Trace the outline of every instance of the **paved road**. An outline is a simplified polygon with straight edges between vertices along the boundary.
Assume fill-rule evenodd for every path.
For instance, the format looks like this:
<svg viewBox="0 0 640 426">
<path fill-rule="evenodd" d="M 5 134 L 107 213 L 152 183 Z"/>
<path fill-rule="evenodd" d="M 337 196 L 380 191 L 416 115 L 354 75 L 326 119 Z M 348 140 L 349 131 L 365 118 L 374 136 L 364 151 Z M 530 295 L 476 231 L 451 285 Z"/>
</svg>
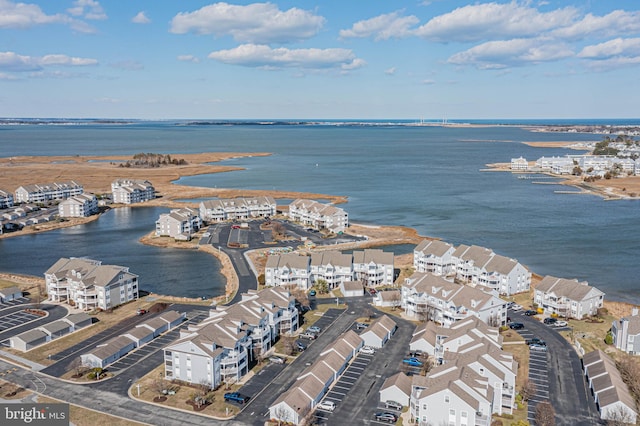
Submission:
<svg viewBox="0 0 640 426">
<path fill-rule="evenodd" d="M 39 304 L 38 309 L 45 311 L 49 314 L 45 317 L 39 317 L 33 321 L 9 329 L 0 333 L 0 342 L 23 332 L 28 331 L 62 318 L 68 315 L 69 311 L 66 307 L 58 305 L 46 304 Z M 2 317 L 8 315 L 20 312 L 27 308 L 34 308 L 38 305 L 32 304 L 25 304 L 3 309 L 0 313 L 0 321 L 2 321 Z"/>
<path fill-rule="evenodd" d="M 548 373 L 548 391 L 549 399 L 556 412 L 556 422 L 557 426 L 590 425 L 600 425 L 597 409 L 594 401 L 588 392 L 581 366 L 580 359 L 570 343 L 553 328 L 531 317 L 509 311 L 509 315 L 514 321 L 522 322 L 529 331 L 536 337 L 543 339 L 547 344 L 548 350 L 546 358 L 546 366 Z"/>
</svg>

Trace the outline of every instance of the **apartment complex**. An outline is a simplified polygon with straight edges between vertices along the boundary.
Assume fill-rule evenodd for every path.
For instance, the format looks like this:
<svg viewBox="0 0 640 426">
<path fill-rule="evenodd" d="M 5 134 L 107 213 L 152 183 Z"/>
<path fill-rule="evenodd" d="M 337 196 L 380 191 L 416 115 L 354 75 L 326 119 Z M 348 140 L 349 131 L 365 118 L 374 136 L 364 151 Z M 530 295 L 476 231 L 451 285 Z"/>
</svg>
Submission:
<svg viewBox="0 0 640 426">
<path fill-rule="evenodd" d="M 112 197 L 114 203 L 133 204 L 147 201 L 156 198 L 155 189 L 149 181 L 137 179 L 117 179 L 111 183 Z"/>
<path fill-rule="evenodd" d="M 550 276 L 545 276 L 541 282 L 536 286 L 534 293 L 534 301 L 537 305 L 545 310 L 545 313 L 557 315 L 568 318 L 582 319 L 587 316 L 595 315 L 598 309 L 603 306 L 604 298 L 604 293 L 595 287 L 589 286 L 587 282 L 583 282 Z"/>
<path fill-rule="evenodd" d="M 265 286 L 294 286 L 298 288 L 306 290 L 310 287 L 310 257 L 293 253 L 285 253 L 287 254 L 269 256 L 265 266 Z"/>
<path fill-rule="evenodd" d="M 210 200 L 200 202 L 199 208 L 200 216 L 205 222 L 218 222 L 226 220 L 243 220 L 260 217 L 270 217 L 276 215 L 276 202 L 274 198 L 269 196 L 263 196 L 259 197 L 247 198 L 237 197 L 239 198 Z"/>
<path fill-rule="evenodd" d="M 455 246 L 440 240 L 424 240 L 415 247 L 413 263 L 414 267 L 417 272 L 428 272 L 436 275 L 447 276 L 456 271 L 452 257 L 455 250 Z"/>
<path fill-rule="evenodd" d="M 4 209 L 13 207 L 14 203 L 14 198 L 12 193 L 0 189 L 0 209 Z"/>
<path fill-rule="evenodd" d="M 59 216 L 63 218 L 78 217 L 88 217 L 98 212 L 98 201 L 96 196 L 88 193 L 82 194 L 70 197 L 60 202 L 58 206 L 58 210 Z"/>
<path fill-rule="evenodd" d="M 380 249 L 365 249 L 364 251 L 353 251 L 353 267 L 356 279 L 362 282 L 367 286 L 375 287 L 385 285 L 392 285 L 394 281 L 394 254 L 391 252 L 385 252 Z"/>
<path fill-rule="evenodd" d="M 21 186 L 15 190 L 15 202 L 20 203 L 40 203 L 55 200 L 63 199 L 82 194 L 84 190 L 83 186 L 74 181 L 69 181 L 67 182 L 57 182 L 41 184 L 34 184 Z"/>
<path fill-rule="evenodd" d="M 638 308 L 633 308 L 631 316 L 624 317 L 619 320 L 616 320 L 612 322 L 611 332 L 613 337 L 613 343 L 616 348 L 631 355 L 640 355 L 640 316 L 638 316 Z"/>
<path fill-rule="evenodd" d="M 295 300 L 288 291 L 278 288 L 269 288 L 258 292 L 254 291 L 242 295 L 242 301 L 229 307 L 219 306 L 211 310 L 208 318 L 196 325 L 189 326 L 187 330 L 181 331 L 179 339 L 164 349 L 165 377 L 170 380 L 176 379 L 195 384 L 207 383 L 212 389 L 223 383 L 234 383 L 248 373 L 250 361 L 264 355 L 270 350 L 273 343 L 280 334 L 296 332 L 298 325 L 298 312 L 295 306 Z"/>
<path fill-rule="evenodd" d="M 338 251 L 333 250 L 312 253 L 310 263 L 310 275 L 311 285 L 315 285 L 320 280 L 324 280 L 330 289 L 334 289 L 340 287 L 344 282 L 348 282 L 354 280 L 354 268 L 351 254 L 343 254 Z"/>
<path fill-rule="evenodd" d="M 428 273 L 416 272 L 403 283 L 401 289 L 401 306 L 409 317 L 437 322 L 446 327 L 450 326 L 455 322 L 471 316 L 475 316 L 490 325 L 497 326 L 506 324 L 507 312 L 506 301 L 499 298 L 490 290 L 479 287 L 473 287 L 449 281 L 442 277 Z"/>
<path fill-rule="evenodd" d="M 289 217 L 294 221 L 299 222 L 305 226 L 320 230 L 326 229 L 334 233 L 344 232 L 349 225 L 348 218 L 348 214 L 343 209 L 327 204 L 323 204 L 312 200 L 298 199 L 289 204 Z"/>
<path fill-rule="evenodd" d="M 156 236 L 167 236 L 179 240 L 190 240 L 195 233 L 202 227 L 202 220 L 198 214 L 198 211 L 190 208 L 172 209 L 169 213 L 161 214 L 156 222 Z"/>
<path fill-rule="evenodd" d="M 101 261 L 84 258 L 61 258 L 45 272 L 46 289 L 50 300 L 57 302 L 66 302 L 84 310 L 99 309 L 106 310 L 138 298 L 139 290 L 138 275 L 131 273 L 127 267 L 112 265 L 102 265 Z"/>
</svg>

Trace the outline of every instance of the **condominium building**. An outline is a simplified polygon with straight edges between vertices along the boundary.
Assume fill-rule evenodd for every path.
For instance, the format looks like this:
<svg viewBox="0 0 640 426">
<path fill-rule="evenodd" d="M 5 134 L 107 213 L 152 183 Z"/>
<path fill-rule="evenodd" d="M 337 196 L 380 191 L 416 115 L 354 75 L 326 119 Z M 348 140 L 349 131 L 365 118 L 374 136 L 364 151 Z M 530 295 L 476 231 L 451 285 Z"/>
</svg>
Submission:
<svg viewBox="0 0 640 426">
<path fill-rule="evenodd" d="M 579 319 L 589 316 L 597 314 L 597 310 L 603 306 L 605 293 L 594 287 L 588 285 L 587 281 L 583 282 L 549 276 L 545 276 L 541 282 L 536 286 L 534 293 L 534 302 L 549 314 L 556 314 L 563 317 Z"/>
<path fill-rule="evenodd" d="M 199 206 L 200 217 L 207 222 L 218 222 L 226 220 L 233 220 L 235 219 L 242 220 L 259 217 L 270 217 L 276 215 L 276 202 L 274 198 L 269 196 L 260 196 L 262 197 L 245 198 L 221 199 L 202 201 Z"/>
<path fill-rule="evenodd" d="M 167 213 L 161 214 L 156 222 L 156 236 L 166 236 L 180 240 L 190 240 L 193 235 L 202 227 L 202 220 L 198 214 L 197 210 L 189 208 L 182 208 L 180 209 L 174 209 Z"/>
<path fill-rule="evenodd" d="M 149 181 L 137 179 L 117 179 L 111 183 L 113 203 L 131 204 L 143 202 L 156 198 L 155 189 Z"/>
<path fill-rule="evenodd" d="M 83 186 L 74 181 L 70 181 L 66 182 L 57 182 L 41 184 L 34 184 L 21 186 L 15 190 L 15 202 L 20 203 L 37 203 L 46 202 L 52 200 L 63 199 L 82 194 L 84 190 Z"/>
<path fill-rule="evenodd" d="M 344 232 L 349 225 L 347 212 L 340 208 L 327 204 L 323 204 L 312 200 L 298 199 L 289 204 L 289 217 L 294 221 L 299 222 L 306 226 L 316 229 L 326 229 L 332 232 L 337 233 Z"/>
<path fill-rule="evenodd" d="M 98 212 L 98 201 L 96 196 L 88 193 L 82 194 L 67 198 L 59 203 L 58 208 L 59 216 L 64 218 L 73 217 L 88 217 Z"/>
<path fill-rule="evenodd" d="M 279 255 L 272 255 L 268 257 L 265 267 L 265 286 L 293 286 L 305 290 L 310 287 L 310 257 L 293 253 L 287 253 Z"/>
<path fill-rule="evenodd" d="M 455 249 L 453 245 L 439 240 L 424 240 L 414 248 L 414 259 L 413 263 L 414 267 L 417 272 L 429 272 L 438 275 L 446 276 L 454 271 L 454 264 L 452 258 Z"/>
<path fill-rule="evenodd" d="M 101 261 L 84 258 L 61 258 L 44 273 L 47 292 L 51 301 L 68 303 L 76 306 L 81 309 L 88 310 L 99 308 L 105 310 L 109 309 L 138 298 L 139 290 L 138 275 L 131 273 L 127 267 L 112 265 L 102 265 Z"/>
<path fill-rule="evenodd" d="M 331 250 L 314 253 L 311 255 L 310 268 L 310 274 L 311 284 L 314 285 L 320 280 L 324 280 L 330 289 L 338 288 L 342 283 L 354 280 L 354 271 L 352 254 L 343 254 L 338 251 Z"/>
<path fill-rule="evenodd" d="M 373 286 L 392 285 L 394 281 L 394 254 L 391 252 L 385 252 L 380 249 L 366 249 L 363 251 L 353 251 L 353 266 L 356 279 L 362 282 L 367 286 Z"/>
<path fill-rule="evenodd" d="M 14 203 L 14 198 L 12 193 L 0 189 L 0 209 L 4 209 L 13 207 Z"/>
</svg>

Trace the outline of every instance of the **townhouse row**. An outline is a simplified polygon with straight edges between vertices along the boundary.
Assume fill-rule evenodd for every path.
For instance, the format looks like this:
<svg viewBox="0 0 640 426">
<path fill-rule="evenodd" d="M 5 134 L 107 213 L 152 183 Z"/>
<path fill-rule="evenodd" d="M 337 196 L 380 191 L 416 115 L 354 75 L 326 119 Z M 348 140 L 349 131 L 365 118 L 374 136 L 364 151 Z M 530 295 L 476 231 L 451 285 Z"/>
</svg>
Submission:
<svg viewBox="0 0 640 426">
<path fill-rule="evenodd" d="M 620 158 L 615 156 L 603 155 L 568 155 L 564 156 L 541 157 L 535 161 L 535 166 L 531 167 L 525 157 L 511 158 L 510 169 L 516 171 L 547 172 L 560 175 L 574 174 L 577 168 L 589 175 L 594 175 L 603 176 L 608 172 L 616 171 L 623 175 L 640 175 L 640 160 L 634 160 L 630 158 Z"/>
<path fill-rule="evenodd" d="M 283 334 L 293 334 L 298 328 L 298 311 L 295 305 L 295 298 L 286 290 L 279 288 L 268 288 L 260 291 L 250 291 L 242 296 L 241 301 L 231 306 L 217 306 L 210 311 L 208 318 L 196 325 L 191 325 L 185 330 L 181 330 L 179 338 L 170 345 L 164 348 L 164 362 L 165 378 L 169 380 L 179 380 L 194 384 L 207 384 L 212 390 L 224 383 L 235 383 L 248 373 L 251 361 L 265 355 L 271 348 L 277 337 Z"/>
<path fill-rule="evenodd" d="M 329 289 L 337 289 L 343 284 L 356 281 L 361 285 L 374 287 L 394 284 L 394 254 L 380 249 L 367 249 L 363 251 L 355 251 L 351 254 L 346 254 L 333 250 L 323 251 L 314 253 L 309 256 L 290 253 L 269 256 L 265 266 L 265 285 L 270 286 L 293 286 L 305 290 L 316 284 L 322 280 L 327 283 Z"/>
<path fill-rule="evenodd" d="M 138 298 L 139 292 L 138 275 L 131 273 L 128 267 L 113 265 L 102 265 L 101 261 L 84 258 L 61 258 L 44 273 L 46 288 L 49 300 L 56 302 L 64 302 L 84 310 L 100 309 L 105 310 L 113 308 L 122 304 Z"/>
</svg>

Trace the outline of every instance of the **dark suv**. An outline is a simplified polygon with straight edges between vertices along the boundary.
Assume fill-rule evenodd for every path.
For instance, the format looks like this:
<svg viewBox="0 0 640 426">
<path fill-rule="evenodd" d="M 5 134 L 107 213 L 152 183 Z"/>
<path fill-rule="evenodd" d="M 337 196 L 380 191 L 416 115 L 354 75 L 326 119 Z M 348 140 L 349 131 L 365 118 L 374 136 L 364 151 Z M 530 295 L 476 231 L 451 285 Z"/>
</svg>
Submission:
<svg viewBox="0 0 640 426">
<path fill-rule="evenodd" d="M 228 402 L 234 402 L 238 403 L 243 404 L 249 401 L 250 397 L 249 397 L 238 392 L 230 392 L 224 394 L 224 400 Z"/>
<path fill-rule="evenodd" d="M 557 319 L 552 317 L 548 317 L 543 320 L 544 324 L 551 325 L 555 324 L 557 321 Z"/>
</svg>

